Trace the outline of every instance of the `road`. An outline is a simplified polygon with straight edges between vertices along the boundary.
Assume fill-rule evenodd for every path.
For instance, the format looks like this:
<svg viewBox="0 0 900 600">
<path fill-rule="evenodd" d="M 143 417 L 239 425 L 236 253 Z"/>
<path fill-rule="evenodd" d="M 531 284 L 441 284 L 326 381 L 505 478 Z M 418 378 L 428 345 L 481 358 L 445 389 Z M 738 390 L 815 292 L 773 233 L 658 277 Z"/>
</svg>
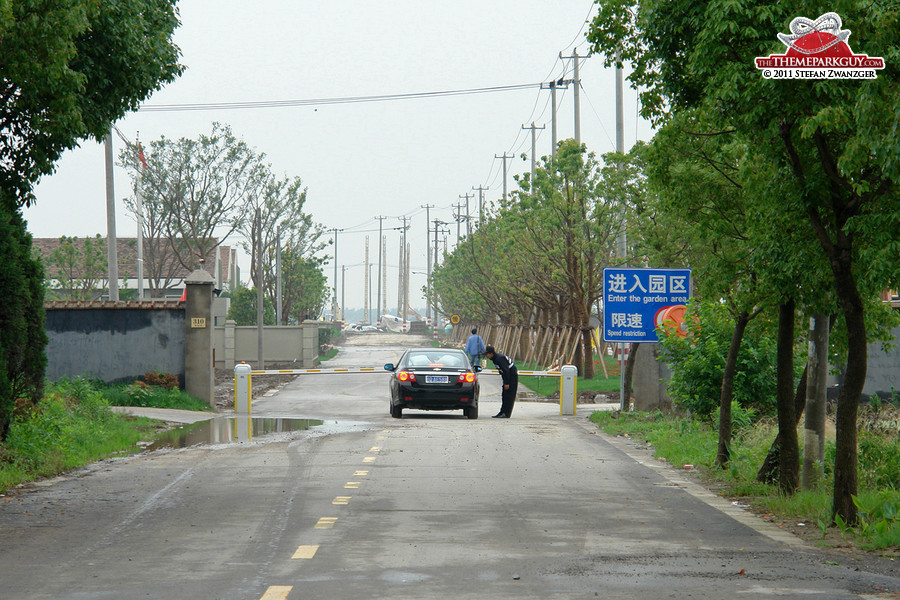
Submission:
<svg viewBox="0 0 900 600">
<path fill-rule="evenodd" d="M 499 376 L 483 376 L 481 418 L 471 421 L 458 414 L 405 411 L 402 421 L 389 417 L 386 373 L 302 376 L 270 397 L 253 399 L 254 415 L 324 419 L 324 425 L 309 431 L 256 438 L 250 443 L 220 443 L 107 461 L 0 500 L 0 599 L 86 599 L 389 599 L 752 598 L 898 598 L 900 578 L 839 565 L 795 538 L 716 497 L 623 439 L 600 435 L 586 419 L 590 409 L 581 406 L 575 416 L 561 416 L 558 404 L 518 402 L 512 420 L 489 419 L 499 407 Z M 379 366 L 400 356 L 399 346 L 347 345 L 328 366 Z"/>
</svg>

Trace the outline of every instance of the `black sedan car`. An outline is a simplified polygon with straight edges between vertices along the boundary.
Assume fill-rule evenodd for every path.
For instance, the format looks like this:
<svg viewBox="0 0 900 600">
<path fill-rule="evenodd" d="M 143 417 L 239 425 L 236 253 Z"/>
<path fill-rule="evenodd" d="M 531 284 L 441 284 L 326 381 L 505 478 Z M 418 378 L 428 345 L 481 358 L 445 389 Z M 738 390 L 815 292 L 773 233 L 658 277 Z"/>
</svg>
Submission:
<svg viewBox="0 0 900 600">
<path fill-rule="evenodd" d="M 477 419 L 479 388 L 477 373 L 482 367 L 471 367 L 467 356 L 462 350 L 433 348 L 429 349 L 410 349 L 403 354 L 398 364 L 385 364 L 384 369 L 393 372 L 390 381 L 390 413 L 395 418 L 401 418 L 403 409 L 408 408 L 424 410 L 463 410 L 465 416 L 471 419 Z"/>
</svg>

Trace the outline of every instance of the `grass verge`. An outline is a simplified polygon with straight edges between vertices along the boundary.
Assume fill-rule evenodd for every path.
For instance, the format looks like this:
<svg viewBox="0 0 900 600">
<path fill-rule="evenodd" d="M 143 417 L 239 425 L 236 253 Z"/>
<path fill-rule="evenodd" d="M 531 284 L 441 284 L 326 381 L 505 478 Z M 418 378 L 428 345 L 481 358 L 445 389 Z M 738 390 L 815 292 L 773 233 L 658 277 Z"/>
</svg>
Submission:
<svg viewBox="0 0 900 600">
<path fill-rule="evenodd" d="M 600 429 L 609 434 L 627 437 L 650 446 L 654 456 L 680 469 L 689 464 L 704 483 L 721 495 L 734 499 L 767 519 L 780 524 L 790 523 L 798 528 L 807 528 L 805 537 L 825 545 L 854 544 L 861 548 L 896 557 L 900 548 L 900 491 L 885 481 L 898 481 L 899 473 L 884 474 L 884 463 L 868 458 L 895 446 L 891 435 L 875 440 L 869 432 L 867 439 L 872 451 L 861 444 L 859 466 L 859 493 L 855 501 L 860 510 L 860 524 L 855 528 L 839 525 L 831 526 L 831 493 L 833 485 L 833 443 L 826 451 L 824 476 L 815 488 L 786 497 L 776 486 L 757 482 L 755 476 L 778 430 L 773 423 L 763 420 L 735 432 L 729 464 L 724 469 L 714 465 L 718 442 L 717 430 L 711 423 L 655 413 L 631 412 L 594 412 L 590 418 Z"/>
<path fill-rule="evenodd" d="M 121 415 L 112 412 L 110 405 L 137 406 L 212 411 L 208 405 L 178 390 L 167 390 L 161 387 L 140 385 L 107 387 L 84 379 L 58 381 L 48 386 L 45 396 L 37 406 L 24 408 L 18 412 L 6 438 L 0 445 L 0 493 L 25 482 L 58 475 L 66 471 L 83 466 L 104 458 L 134 454 L 141 450 L 138 442 L 155 440 L 160 422 L 151 419 Z"/>
</svg>

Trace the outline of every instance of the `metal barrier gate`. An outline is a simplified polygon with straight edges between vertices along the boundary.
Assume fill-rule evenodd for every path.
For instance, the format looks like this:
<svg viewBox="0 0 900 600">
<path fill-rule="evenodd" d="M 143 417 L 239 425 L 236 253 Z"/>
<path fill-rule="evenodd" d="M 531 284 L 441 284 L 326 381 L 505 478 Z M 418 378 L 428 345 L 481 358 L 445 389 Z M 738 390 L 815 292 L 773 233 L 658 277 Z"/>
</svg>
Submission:
<svg viewBox="0 0 900 600">
<path fill-rule="evenodd" d="M 235 366 L 235 413 L 240 414 L 250 414 L 252 397 L 252 376 L 279 375 L 327 374 L 374 373 L 389 373 L 383 369 L 363 367 L 359 368 L 297 369 L 253 370 L 248 364 L 242 363 Z M 575 414 L 575 399 L 577 383 L 577 369 L 571 365 L 564 365 L 560 371 L 520 370 L 518 374 L 523 375 L 560 378 L 560 398 L 561 414 L 567 415 Z M 479 373 L 488 374 L 500 374 L 499 370 L 493 369 L 484 369 Z"/>
</svg>

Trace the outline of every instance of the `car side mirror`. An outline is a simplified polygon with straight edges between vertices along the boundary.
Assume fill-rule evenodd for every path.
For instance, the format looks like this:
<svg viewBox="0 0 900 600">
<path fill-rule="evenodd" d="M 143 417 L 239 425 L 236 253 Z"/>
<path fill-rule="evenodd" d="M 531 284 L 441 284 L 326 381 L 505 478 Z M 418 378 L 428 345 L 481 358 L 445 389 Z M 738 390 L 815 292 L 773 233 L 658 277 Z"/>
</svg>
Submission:
<svg viewBox="0 0 900 600">
<path fill-rule="evenodd" d="M 474 372 L 476 372 L 477 373 L 482 371 L 483 369 L 484 368 L 480 365 L 477 365 L 473 367 Z"/>
<path fill-rule="evenodd" d="M 388 363 L 384 365 L 384 369 L 387 371 L 392 371 L 394 370 L 394 366 L 392 363 Z"/>
</svg>

